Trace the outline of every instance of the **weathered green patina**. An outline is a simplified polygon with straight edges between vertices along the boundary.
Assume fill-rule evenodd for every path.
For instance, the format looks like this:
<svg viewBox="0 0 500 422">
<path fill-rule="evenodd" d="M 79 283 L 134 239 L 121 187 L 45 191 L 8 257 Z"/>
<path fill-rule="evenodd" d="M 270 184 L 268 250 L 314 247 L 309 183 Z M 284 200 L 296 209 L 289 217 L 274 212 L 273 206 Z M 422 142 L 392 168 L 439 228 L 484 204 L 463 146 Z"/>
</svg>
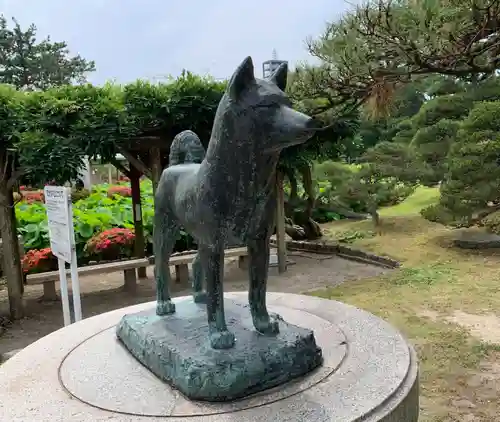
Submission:
<svg viewBox="0 0 500 422">
<path fill-rule="evenodd" d="M 252 317 L 248 306 L 226 299 L 225 308 L 228 326 L 235 335 L 237 340 L 234 348 L 218 350 L 212 348 L 209 340 L 205 306 L 190 300 L 184 300 L 176 305 L 176 313 L 166 316 L 157 316 L 154 309 L 144 312 L 124 317 L 117 328 L 118 337 L 135 357 L 161 379 L 170 383 L 190 399 L 220 402 L 237 399 L 281 384 L 308 373 L 323 362 L 321 350 L 317 345 L 311 330 L 292 325 L 275 316 L 280 326 L 280 332 L 275 336 L 267 336 L 254 331 Z"/>
<path fill-rule="evenodd" d="M 192 398 L 220 401 L 237 398 L 281 384 L 306 373 L 322 363 L 321 351 L 317 346 L 312 331 L 291 325 L 267 311 L 266 298 L 271 235 L 273 231 L 276 205 L 276 168 L 280 153 L 284 148 L 304 142 L 312 136 L 316 128 L 312 118 L 293 109 L 284 91 L 287 75 L 287 65 L 282 65 L 269 80 L 255 79 L 252 61 L 248 56 L 236 70 L 218 107 L 208 149 L 205 154 L 196 134 L 187 130 L 179 135 L 172 145 L 170 155 L 173 164 L 163 171 L 155 196 L 154 243 L 157 295 L 156 315 L 125 316 L 118 328 L 117 335 L 130 352 L 153 372 Z M 169 258 L 181 227 L 192 235 L 198 245 L 198 252 L 193 264 L 193 303 L 180 313 L 171 299 L 169 288 L 170 281 Z M 223 296 L 224 250 L 228 245 L 247 245 L 249 257 L 249 308 L 232 307 L 228 327 Z M 209 320 L 203 324 L 203 315 Z"/>
<path fill-rule="evenodd" d="M 224 262 L 224 249 L 231 244 L 247 244 L 249 252 L 249 300 L 255 328 L 261 333 L 276 334 L 279 329 L 278 322 L 269 316 L 265 301 L 269 256 L 269 240 L 273 230 L 276 201 L 275 180 L 276 167 L 281 150 L 292 145 L 303 143 L 313 135 L 315 126 L 312 118 L 292 109 L 291 103 L 283 91 L 287 76 L 287 66 L 283 64 L 269 80 L 255 79 L 252 61 L 248 56 L 236 70 L 218 107 L 208 149 L 201 163 L 176 164 L 168 167 L 161 176 L 155 198 L 154 243 L 158 315 L 167 315 L 176 311 L 169 292 L 170 277 L 168 261 L 181 226 L 192 235 L 198 244 L 198 254 L 194 277 L 205 281 L 207 290 L 206 299 L 210 340 L 213 348 L 232 348 L 236 338 L 227 328 L 224 312 L 222 279 Z M 199 150 L 192 137 L 187 137 L 189 143 L 183 146 L 184 156 L 197 156 L 188 152 L 190 148 Z M 204 291 L 198 290 L 194 292 L 196 300 L 205 297 Z M 171 156 L 182 155 L 173 150 Z M 201 283 L 195 283 L 195 287 L 202 289 Z M 182 148 L 177 142 L 173 147 Z"/>
</svg>

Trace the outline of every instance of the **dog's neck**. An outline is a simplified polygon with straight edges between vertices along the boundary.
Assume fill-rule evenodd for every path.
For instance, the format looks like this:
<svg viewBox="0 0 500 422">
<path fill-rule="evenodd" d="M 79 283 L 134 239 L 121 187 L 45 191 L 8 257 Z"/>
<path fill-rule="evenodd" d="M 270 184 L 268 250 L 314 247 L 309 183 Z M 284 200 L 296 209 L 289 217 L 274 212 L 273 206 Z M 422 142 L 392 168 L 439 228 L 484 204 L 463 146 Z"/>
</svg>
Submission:
<svg viewBox="0 0 500 422">
<path fill-rule="evenodd" d="M 215 121 L 208 149 L 205 156 L 205 165 L 214 166 L 220 170 L 216 180 L 220 181 L 221 174 L 224 174 L 228 184 L 238 184 L 240 191 L 250 196 L 272 194 L 274 187 L 276 168 L 279 158 L 279 153 L 263 154 L 262 145 L 251 140 L 251 128 L 247 127 L 244 122 L 240 122 L 232 116 L 225 115 Z M 235 169 L 234 171 L 224 171 L 225 165 Z M 252 121 L 246 124 L 251 125 Z"/>
</svg>

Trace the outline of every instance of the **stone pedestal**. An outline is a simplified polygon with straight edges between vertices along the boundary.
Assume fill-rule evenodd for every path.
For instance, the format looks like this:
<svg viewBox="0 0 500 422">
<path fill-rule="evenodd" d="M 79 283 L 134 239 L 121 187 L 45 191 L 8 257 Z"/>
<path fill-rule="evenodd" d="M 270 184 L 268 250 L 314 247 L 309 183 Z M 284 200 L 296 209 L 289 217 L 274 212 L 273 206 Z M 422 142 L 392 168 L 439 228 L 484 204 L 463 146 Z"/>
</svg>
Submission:
<svg viewBox="0 0 500 422">
<path fill-rule="evenodd" d="M 419 409 L 418 386 L 418 368 L 414 350 L 396 330 L 379 318 L 353 307 L 337 302 L 302 295 L 270 293 L 267 299 L 269 309 L 283 317 L 288 323 L 313 330 L 317 344 L 323 351 L 323 364 L 309 374 L 282 385 L 228 403 L 213 403 L 190 400 L 161 380 L 136 360 L 116 337 L 116 327 L 124 315 L 140 312 L 153 312 L 155 303 L 148 303 L 118 310 L 87 319 L 56 331 L 27 347 L 0 366 L 0 418 L 9 422 L 42 421 L 98 422 L 111 420 L 119 422 L 158 422 L 163 421 L 182 422 L 277 422 L 352 421 L 417 422 Z M 246 293 L 226 293 L 225 298 L 241 304 L 246 304 Z M 177 306 L 189 297 L 176 299 Z"/>
<path fill-rule="evenodd" d="M 152 309 L 123 317 L 116 330 L 118 337 L 130 353 L 157 376 L 191 399 L 221 402 L 244 397 L 279 385 L 306 374 L 320 365 L 323 359 L 311 330 L 290 324 L 283 320 L 279 320 L 280 332 L 276 335 L 266 336 L 255 331 L 252 321 L 249 306 L 230 300 L 225 300 L 225 311 L 228 328 L 236 337 L 235 347 L 227 350 L 215 350 L 210 346 L 207 320 L 206 305 L 197 304 L 190 298 L 176 304 L 175 314 L 159 317 Z"/>
</svg>

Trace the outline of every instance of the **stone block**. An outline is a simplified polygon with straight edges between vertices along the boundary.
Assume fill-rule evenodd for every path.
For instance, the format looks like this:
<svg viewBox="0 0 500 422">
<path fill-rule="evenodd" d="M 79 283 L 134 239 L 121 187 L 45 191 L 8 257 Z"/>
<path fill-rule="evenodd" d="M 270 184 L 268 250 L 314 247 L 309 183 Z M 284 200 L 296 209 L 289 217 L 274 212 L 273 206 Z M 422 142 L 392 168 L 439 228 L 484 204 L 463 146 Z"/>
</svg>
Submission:
<svg viewBox="0 0 500 422">
<path fill-rule="evenodd" d="M 220 402 L 241 398 L 282 384 L 308 373 L 323 363 L 322 351 L 317 345 L 312 331 L 280 320 L 280 333 L 275 336 L 266 336 L 255 331 L 248 306 L 229 300 L 225 301 L 226 318 L 229 330 L 236 335 L 236 344 L 233 348 L 224 350 L 215 350 L 210 347 L 205 305 L 196 304 L 191 300 L 185 300 L 176 304 L 176 314 L 160 317 L 152 310 L 124 316 L 117 328 L 117 336 L 134 357 L 161 379 L 167 382 L 190 399 Z"/>
<path fill-rule="evenodd" d="M 500 235 L 499 235 L 481 230 L 474 229 L 470 229 L 461 231 L 458 237 L 453 240 L 454 245 L 460 248 L 465 249 L 485 249 L 500 248 Z"/>
</svg>

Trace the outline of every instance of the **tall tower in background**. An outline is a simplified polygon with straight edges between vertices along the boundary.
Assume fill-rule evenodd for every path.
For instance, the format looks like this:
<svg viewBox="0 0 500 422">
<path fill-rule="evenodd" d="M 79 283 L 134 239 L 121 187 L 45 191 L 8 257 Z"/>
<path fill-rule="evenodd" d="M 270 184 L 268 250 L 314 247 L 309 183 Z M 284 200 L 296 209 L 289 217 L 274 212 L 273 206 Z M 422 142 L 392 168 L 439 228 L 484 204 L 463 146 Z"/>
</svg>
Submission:
<svg viewBox="0 0 500 422">
<path fill-rule="evenodd" d="M 272 75 L 273 72 L 283 63 L 289 63 L 286 61 L 282 60 L 278 60 L 276 49 L 273 49 L 272 55 L 272 59 L 270 60 L 265 61 L 262 65 L 263 75 L 264 78 L 267 78 Z"/>
</svg>

